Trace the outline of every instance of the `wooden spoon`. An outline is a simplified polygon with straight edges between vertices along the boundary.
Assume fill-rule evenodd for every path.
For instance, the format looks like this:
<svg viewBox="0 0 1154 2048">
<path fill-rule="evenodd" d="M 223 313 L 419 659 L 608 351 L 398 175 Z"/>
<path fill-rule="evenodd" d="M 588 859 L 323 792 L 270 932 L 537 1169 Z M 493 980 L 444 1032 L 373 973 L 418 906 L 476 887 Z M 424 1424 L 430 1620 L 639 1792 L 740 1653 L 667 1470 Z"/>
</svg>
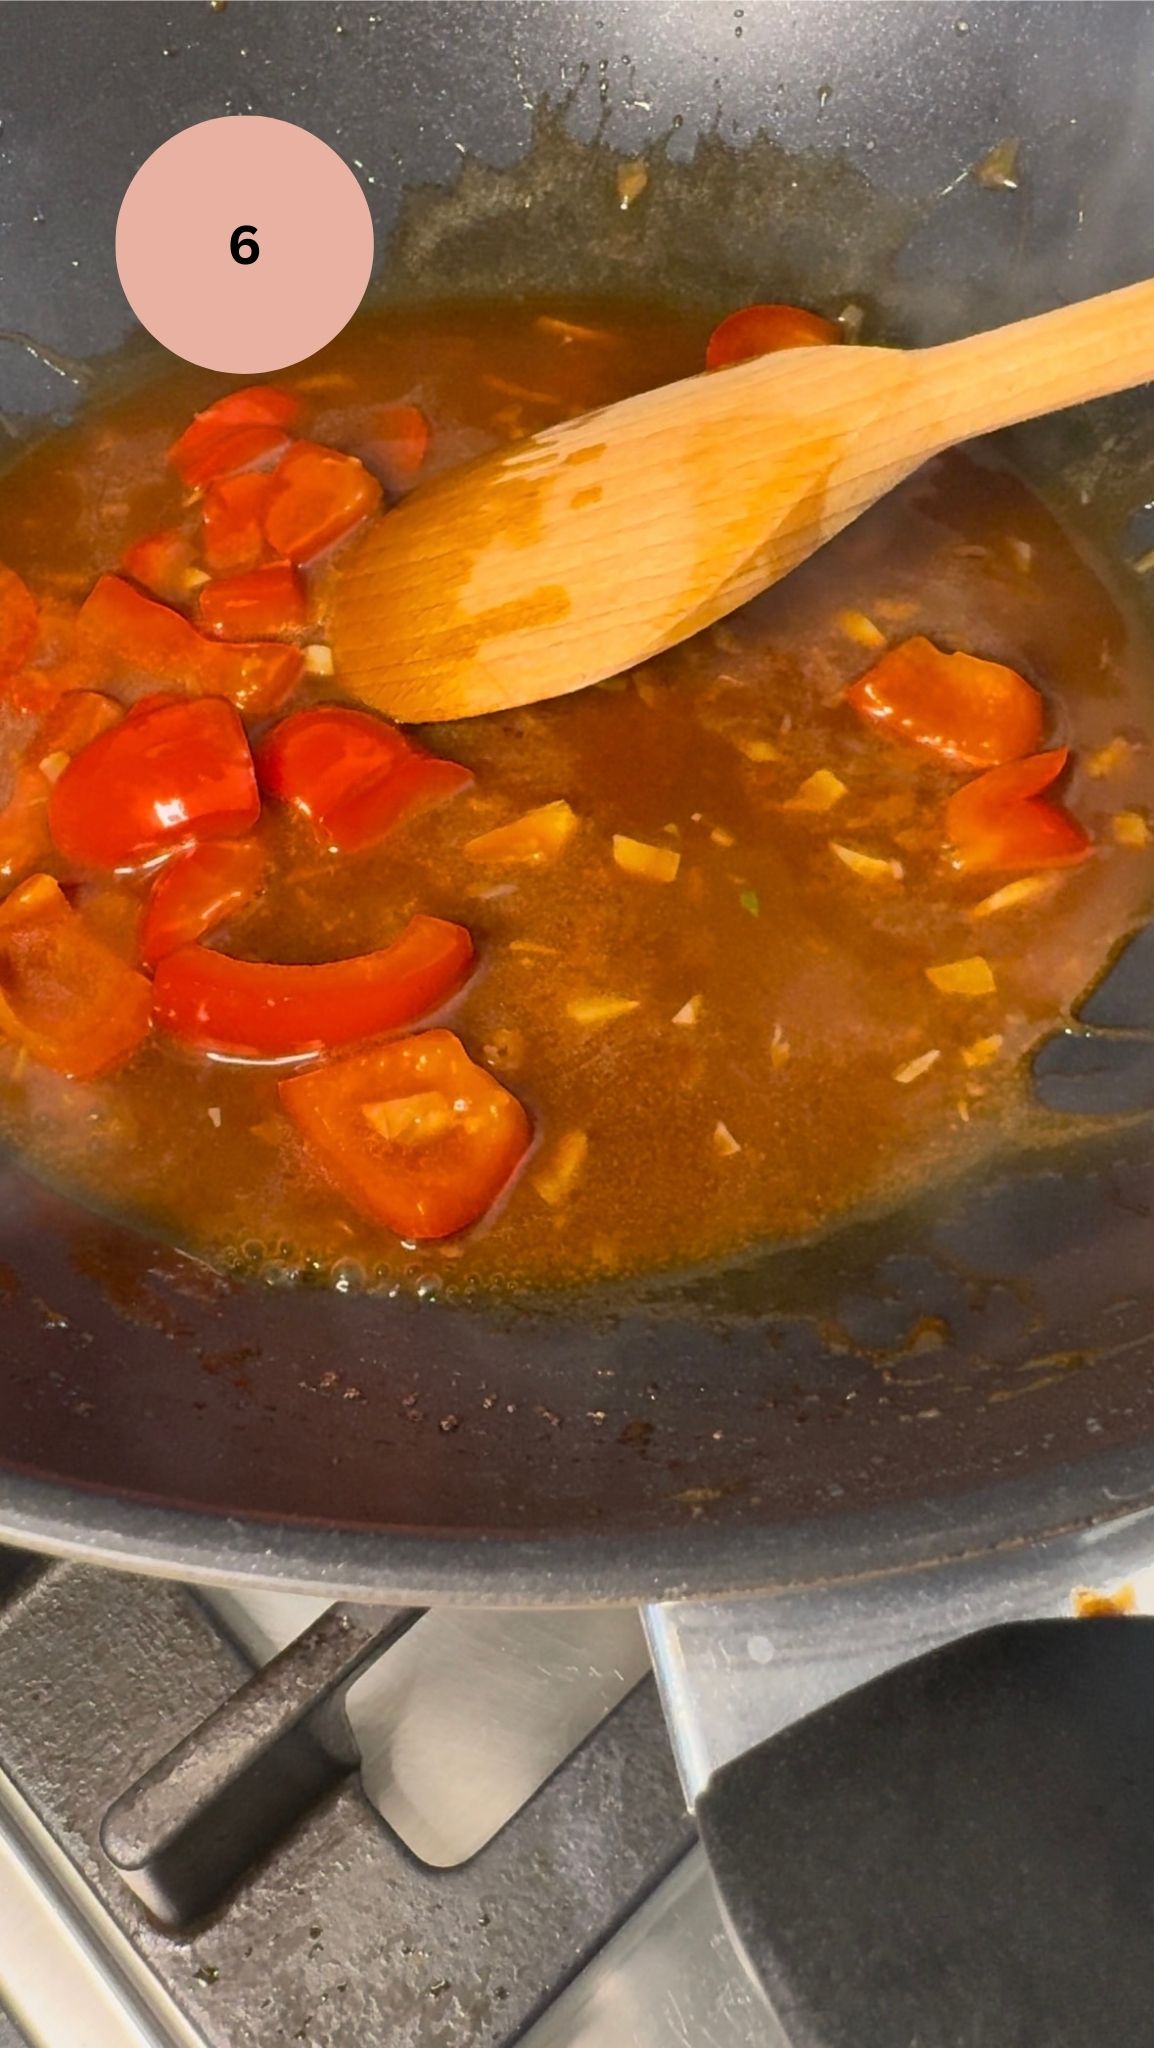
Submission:
<svg viewBox="0 0 1154 2048">
<path fill-rule="evenodd" d="M 918 351 L 840 346 L 788 350 L 666 386 L 541 432 L 435 480 L 376 523 L 337 574 L 333 619 L 336 668 L 342 683 L 392 719 L 417 723 L 486 713 L 575 691 L 643 661 L 716 620 L 786 574 L 930 456 L 956 441 L 1154 379 L 1154 282 L 1145 282 L 973 337 Z"/>
</svg>

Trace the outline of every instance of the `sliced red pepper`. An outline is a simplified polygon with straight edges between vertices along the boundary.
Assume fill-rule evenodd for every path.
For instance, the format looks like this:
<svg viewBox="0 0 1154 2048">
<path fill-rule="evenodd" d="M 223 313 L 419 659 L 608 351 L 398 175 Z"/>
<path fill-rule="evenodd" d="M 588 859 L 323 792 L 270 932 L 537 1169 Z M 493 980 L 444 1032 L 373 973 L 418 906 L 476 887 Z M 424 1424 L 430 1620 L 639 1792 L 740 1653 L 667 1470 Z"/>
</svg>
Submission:
<svg viewBox="0 0 1154 2048">
<path fill-rule="evenodd" d="M 471 938 L 463 926 L 417 914 L 390 946 L 370 954 L 315 966 L 283 965 L 244 961 L 198 946 L 184 947 L 160 960 L 154 984 L 154 1019 L 159 1026 L 188 1046 L 241 1058 L 264 1059 L 314 1053 L 401 1029 L 440 1007 L 460 986 L 474 957 Z"/>
<path fill-rule="evenodd" d="M 954 766 L 991 767 L 1032 753 L 1041 739 L 1045 707 L 1039 693 L 1014 669 L 961 652 L 945 653 L 924 636 L 916 636 L 890 650 L 846 691 L 846 700 L 858 714 Z"/>
<path fill-rule="evenodd" d="M 376 844 L 411 814 L 432 807 L 454 796 L 471 785 L 474 779 L 471 770 L 456 762 L 411 749 L 389 775 L 352 795 L 331 814 L 324 842 L 337 852 L 355 852 Z"/>
<path fill-rule="evenodd" d="M 293 691 L 304 669 L 299 649 L 261 642 L 222 645 L 205 639 L 182 615 L 147 597 L 116 576 L 101 576 L 82 605 L 77 626 L 82 647 L 100 650 L 125 669 L 185 689 L 229 698 L 237 707 L 257 717 L 275 711 Z"/>
<path fill-rule="evenodd" d="M 175 529 L 166 529 L 143 537 L 130 545 L 126 551 L 121 565 L 125 574 L 167 603 L 178 604 L 186 600 L 191 589 L 190 576 L 194 566 L 194 552 L 190 539 Z"/>
<path fill-rule="evenodd" d="M 270 639 L 300 633 L 308 623 L 304 589 L 299 573 L 287 563 L 264 566 L 244 573 L 212 579 L 201 587 L 197 600 L 197 616 L 200 626 L 208 633 L 227 640 L 251 640 Z"/>
<path fill-rule="evenodd" d="M 361 447 L 367 465 L 391 493 L 399 494 L 411 488 L 426 458 L 430 439 L 430 427 L 426 417 L 419 407 L 408 403 L 382 407 L 374 414 L 368 439 Z"/>
<path fill-rule="evenodd" d="M 98 693 L 81 691 L 65 693 L 48 713 L 29 742 L 18 765 L 9 801 L 0 812 L 0 880 L 10 882 L 50 859 L 52 846 L 48 820 L 48 803 L 53 782 L 63 771 L 69 758 L 123 716 L 122 707 Z"/>
<path fill-rule="evenodd" d="M 375 843 L 409 812 L 451 796 L 472 782 L 472 772 L 456 763 L 430 756 L 417 749 L 395 728 L 372 714 L 333 705 L 294 713 L 274 727 L 256 750 L 257 775 L 265 792 L 294 807 L 312 825 L 320 842 L 335 851 L 351 852 Z"/>
<path fill-rule="evenodd" d="M 42 865 L 51 857 L 51 846 L 47 811 L 50 783 L 38 767 L 24 763 L 17 768 L 9 801 L 0 812 L 0 881 L 8 883 Z"/>
<path fill-rule="evenodd" d="M 530 1121 L 521 1103 L 469 1057 L 458 1039 L 446 1030 L 435 1030 L 355 1054 L 280 1082 L 280 1098 L 307 1140 L 353 1205 L 406 1241 L 445 1238 L 476 1223 L 500 1196 L 526 1155 L 531 1139 Z"/>
<path fill-rule="evenodd" d="M 21 669 L 36 643 L 39 620 L 39 607 L 24 581 L 16 572 L 0 563 L 0 675 Z"/>
<path fill-rule="evenodd" d="M 47 757 L 61 754 L 74 755 L 121 721 L 125 715 L 124 707 L 103 693 L 85 690 L 65 692 L 46 714 L 26 752 L 27 758 L 41 762 Z"/>
<path fill-rule="evenodd" d="M 49 828 L 63 856 L 81 866 L 115 870 L 142 864 L 164 850 L 193 840 L 235 836 L 253 826 L 259 814 L 259 796 L 244 727 L 232 706 L 217 699 L 149 698 L 75 756 L 54 785 L 49 802 Z"/>
<path fill-rule="evenodd" d="M 264 522 L 266 539 L 276 553 L 294 562 L 305 562 L 343 539 L 381 503 L 381 485 L 356 458 L 306 440 L 292 446 L 275 471 L 271 496 Z"/>
<path fill-rule="evenodd" d="M 91 931 L 81 914 L 70 906 L 56 882 L 44 874 L 26 880 L 0 907 L 0 1030 L 25 1047 L 35 1060 L 76 1080 L 89 1080 L 125 1062 L 147 1037 L 151 1019 L 151 991 L 147 979 L 124 962 Z"/>
<path fill-rule="evenodd" d="M 182 458 L 178 471 L 185 483 L 194 488 L 201 488 L 218 479 L 259 467 L 270 468 L 278 462 L 291 444 L 290 437 L 277 427 L 253 423 L 226 426 L 204 437 Z"/>
<path fill-rule="evenodd" d="M 139 957 L 146 966 L 181 947 L 191 945 L 254 899 L 261 887 L 267 867 L 265 852 L 254 839 L 207 841 L 176 855 L 156 879 L 140 920 Z"/>
<path fill-rule="evenodd" d="M 211 485 L 206 491 L 202 505 L 202 546 L 206 565 L 215 575 L 251 569 L 260 564 L 268 552 L 263 530 L 263 520 L 272 494 L 273 484 L 271 476 L 263 472 L 247 472 Z"/>
<path fill-rule="evenodd" d="M 300 411 L 300 401 L 293 394 L 270 386 L 251 386 L 227 394 L 196 415 L 191 423 L 169 450 L 168 461 L 185 483 L 196 489 L 214 480 L 268 457 L 279 455 L 287 444 L 286 428 L 293 424 Z"/>
<path fill-rule="evenodd" d="M 1068 748 L 1062 747 L 993 768 L 955 793 L 946 805 L 946 831 L 953 848 L 953 864 L 962 871 L 1015 870 L 1072 865 L 1086 858 L 1093 845 L 1087 832 L 1060 804 L 1039 795 L 1060 777 L 1068 760 Z"/>
<path fill-rule="evenodd" d="M 752 305 L 736 310 L 720 322 L 711 335 L 706 349 L 706 368 L 712 370 L 785 349 L 837 344 L 843 340 L 842 330 L 837 324 L 804 309 L 786 304 L 767 303 Z"/>
</svg>

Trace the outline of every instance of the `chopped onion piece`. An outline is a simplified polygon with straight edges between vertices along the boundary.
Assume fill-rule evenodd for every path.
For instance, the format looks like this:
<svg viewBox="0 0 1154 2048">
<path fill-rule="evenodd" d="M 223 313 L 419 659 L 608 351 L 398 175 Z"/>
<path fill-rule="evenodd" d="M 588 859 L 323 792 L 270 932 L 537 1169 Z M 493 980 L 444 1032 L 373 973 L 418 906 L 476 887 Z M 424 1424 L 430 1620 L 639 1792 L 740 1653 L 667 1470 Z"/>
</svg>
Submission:
<svg viewBox="0 0 1154 2048">
<path fill-rule="evenodd" d="M 584 1165 L 588 1150 L 588 1138 L 585 1130 L 575 1129 L 562 1135 L 550 1151 L 541 1167 L 530 1176 L 531 1184 L 544 1201 L 552 1207 L 558 1206 L 567 1198 Z"/>
<path fill-rule="evenodd" d="M 961 1057 L 964 1064 L 971 1068 L 988 1065 L 996 1059 L 1003 1043 L 1003 1036 L 999 1032 L 978 1039 L 961 1048 Z"/>
<path fill-rule="evenodd" d="M 676 849 L 656 847 L 620 834 L 613 834 L 613 856 L 616 863 L 626 874 L 660 883 L 670 883 L 676 878 L 682 857 Z"/>
<path fill-rule="evenodd" d="M 452 1128 L 456 1120 L 455 1107 L 441 1091 L 432 1090 L 382 1101 L 362 1104 L 362 1115 L 378 1135 L 390 1143 L 413 1147 L 427 1143 L 443 1135 Z"/>
<path fill-rule="evenodd" d="M 693 995 L 687 1000 L 673 1017 L 671 1021 L 675 1026 L 691 1026 L 696 1024 L 698 1018 L 701 1000 L 700 995 Z"/>
<path fill-rule="evenodd" d="M 886 636 L 873 621 L 860 611 L 848 609 L 837 613 L 836 622 L 845 636 L 864 648 L 874 650 L 886 645 Z"/>
<path fill-rule="evenodd" d="M 1127 810 L 1116 814 L 1112 821 L 1113 838 L 1116 844 L 1129 847 L 1143 847 L 1149 842 L 1150 832 L 1146 818 L 1139 811 Z"/>
<path fill-rule="evenodd" d="M 995 977 L 986 959 L 979 955 L 924 969 L 927 979 L 942 993 L 973 997 L 987 995 L 996 992 Z"/>
<path fill-rule="evenodd" d="M 1126 767 L 1134 750 L 1131 742 L 1118 734 L 1105 745 L 1087 757 L 1085 764 L 1088 775 L 1094 779 L 1103 779 Z"/>
<path fill-rule="evenodd" d="M 823 768 L 817 770 L 803 782 L 793 796 L 785 802 L 783 809 L 820 813 L 830 810 L 847 794 L 847 786 L 830 770 Z"/>
<path fill-rule="evenodd" d="M 474 862 L 500 864 L 538 864 L 555 856 L 563 849 L 577 829 L 578 819 L 569 804 L 562 799 L 537 807 L 511 822 L 471 839 L 464 847 L 465 857 Z"/>
<path fill-rule="evenodd" d="M 574 997 L 566 1003 L 566 1013 L 571 1020 L 584 1026 L 597 1026 L 619 1018 L 637 1009 L 640 1005 L 639 999 L 629 999 L 610 996 L 602 997 Z"/>
<path fill-rule="evenodd" d="M 305 670 L 310 675 L 318 677 L 332 676 L 334 672 L 334 660 L 332 648 L 322 643 L 314 643 L 304 647 L 303 656 Z"/>
<path fill-rule="evenodd" d="M 901 880 L 904 874 L 902 863 L 897 860 L 870 855 L 844 844 L 830 841 L 830 846 L 833 853 L 855 874 L 868 881 Z"/>
<path fill-rule="evenodd" d="M 759 738 L 739 738 L 736 742 L 739 751 L 751 762 L 760 764 L 779 761 L 783 758 L 779 749 L 767 740 Z"/>
<path fill-rule="evenodd" d="M 1020 878 L 1008 883 L 974 905 L 969 913 L 972 918 L 978 919 L 1010 909 L 1052 892 L 1059 878 L 1053 874 L 1045 875 L 1039 874 Z"/>
<path fill-rule="evenodd" d="M 713 1133 L 713 1143 L 714 1149 L 720 1157 L 731 1157 L 743 1149 L 723 1121 L 718 1120 Z"/>
<path fill-rule="evenodd" d="M 713 843 L 723 848 L 732 848 L 736 843 L 735 836 L 723 827 L 714 827 L 710 833 L 710 838 Z"/>
<path fill-rule="evenodd" d="M 928 1071 L 941 1057 L 940 1049 L 932 1049 L 909 1061 L 894 1071 L 893 1080 L 902 1085 L 907 1085 L 917 1080 Z"/>
</svg>

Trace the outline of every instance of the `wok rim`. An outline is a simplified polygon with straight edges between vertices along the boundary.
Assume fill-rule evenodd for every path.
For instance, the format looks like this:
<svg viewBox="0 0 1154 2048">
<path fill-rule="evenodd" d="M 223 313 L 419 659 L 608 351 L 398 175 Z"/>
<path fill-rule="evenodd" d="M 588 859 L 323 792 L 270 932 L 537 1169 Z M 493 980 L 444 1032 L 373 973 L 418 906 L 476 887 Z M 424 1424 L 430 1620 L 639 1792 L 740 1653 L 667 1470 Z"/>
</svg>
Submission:
<svg viewBox="0 0 1154 2048">
<path fill-rule="evenodd" d="M 706 1520 L 651 1532 L 554 1531 L 544 1538 L 365 1530 L 172 1507 L 7 1470 L 0 1477 L 0 1542 L 50 1556 L 199 1585 L 280 1592 L 381 1605 L 518 1607 L 613 1606 L 820 1594 L 825 1589 L 915 1578 L 963 1567 L 995 1597 L 998 1583 L 1033 1554 L 1069 1542 L 1092 1549 L 1096 1572 L 1124 1576 L 1154 1563 L 1154 1466 L 1149 1443 L 1135 1442 L 1066 1467 L 911 1506 L 767 1527 L 713 1529 Z"/>
</svg>

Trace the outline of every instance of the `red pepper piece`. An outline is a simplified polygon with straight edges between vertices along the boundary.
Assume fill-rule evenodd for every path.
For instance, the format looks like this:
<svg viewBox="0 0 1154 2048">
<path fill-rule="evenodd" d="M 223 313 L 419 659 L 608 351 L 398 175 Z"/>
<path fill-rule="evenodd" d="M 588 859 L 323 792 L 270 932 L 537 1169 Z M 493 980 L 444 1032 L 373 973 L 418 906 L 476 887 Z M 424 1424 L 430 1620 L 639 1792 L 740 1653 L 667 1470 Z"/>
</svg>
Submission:
<svg viewBox="0 0 1154 2048">
<path fill-rule="evenodd" d="M 731 313 L 715 328 L 707 344 L 706 368 L 713 370 L 784 349 L 837 344 L 844 338 L 838 325 L 804 309 L 784 304 L 768 303 L 748 306 Z"/>
<path fill-rule="evenodd" d="M 206 567 L 216 575 L 256 568 L 268 554 L 263 530 L 263 521 L 273 489 L 272 477 L 266 473 L 252 471 L 222 480 L 209 486 L 202 502 L 202 547 Z"/>
<path fill-rule="evenodd" d="M 1006 871 L 1073 865 L 1085 859 L 1093 848 L 1088 832 L 1059 804 L 1039 795 L 1060 777 L 1068 760 L 1068 748 L 1062 747 L 993 768 L 955 793 L 946 805 L 946 833 L 953 847 L 953 864 L 963 872 Z"/>
<path fill-rule="evenodd" d="M 889 650 L 846 691 L 846 700 L 861 716 L 897 736 L 934 754 L 952 766 L 990 767 L 1031 754 L 1041 739 L 1044 714 L 1043 698 L 1017 670 L 961 652 L 945 653 L 923 636 L 916 636 Z"/>
<path fill-rule="evenodd" d="M 196 1049 L 245 1058 L 264 1059 L 308 1054 L 396 1031 L 437 1009 L 461 986 L 474 956 L 470 935 L 461 925 L 418 914 L 390 946 L 367 955 L 314 966 L 281 965 L 239 960 L 197 945 L 181 948 L 159 961 L 154 986 L 154 1018 L 159 1027 Z"/>
<path fill-rule="evenodd" d="M 49 824 L 56 844 L 66 859 L 80 866 L 116 870 L 142 864 L 166 849 L 203 838 L 232 837 L 254 825 L 259 814 L 259 796 L 244 727 L 231 705 L 215 699 L 185 700 L 159 697 L 146 700 L 73 758 L 53 787 L 49 803 Z"/>
<path fill-rule="evenodd" d="M 70 906 L 55 880 L 43 874 L 30 877 L 0 907 L 0 1031 L 24 1046 L 35 1060 L 76 1080 L 90 1080 L 117 1067 L 133 1054 L 149 1033 L 151 1017 L 151 992 L 147 979 L 124 962 L 90 930 L 82 914 Z"/>
<path fill-rule="evenodd" d="M 305 562 L 342 540 L 381 503 L 381 485 L 355 457 L 303 440 L 292 447 L 274 472 L 273 489 L 264 522 L 266 540 L 276 553 L 294 562 Z"/>
<path fill-rule="evenodd" d="M 308 623 L 304 589 L 299 573 L 288 564 L 273 564 L 235 575 L 216 578 L 201 586 L 197 600 L 197 621 L 206 632 L 226 640 L 251 640 L 270 639 L 300 633 Z"/>
<path fill-rule="evenodd" d="M 180 947 L 189 946 L 254 899 L 262 886 L 267 866 L 265 852 L 254 839 L 207 841 L 176 855 L 155 880 L 140 922 L 139 957 L 148 966 Z"/>
<path fill-rule="evenodd" d="M 452 1032 L 435 1030 L 357 1053 L 280 1082 L 280 1098 L 307 1140 L 353 1205 L 406 1240 L 440 1239 L 473 1225 L 496 1201 L 527 1154 L 531 1126 L 523 1106 L 485 1070 L 473 1062 Z"/>
</svg>

